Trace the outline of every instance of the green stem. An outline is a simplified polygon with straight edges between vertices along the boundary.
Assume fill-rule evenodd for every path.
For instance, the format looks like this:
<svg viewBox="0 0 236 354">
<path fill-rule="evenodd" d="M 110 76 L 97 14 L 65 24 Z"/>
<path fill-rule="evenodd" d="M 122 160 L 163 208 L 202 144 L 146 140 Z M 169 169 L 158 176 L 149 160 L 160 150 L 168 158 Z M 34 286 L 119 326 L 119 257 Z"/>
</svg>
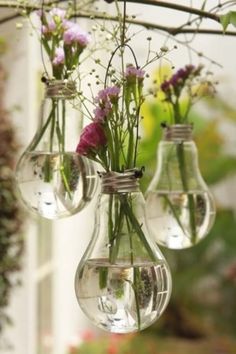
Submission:
<svg viewBox="0 0 236 354">
<path fill-rule="evenodd" d="M 136 306 L 137 314 L 138 330 L 142 329 L 141 328 L 141 320 L 139 304 L 139 300 L 137 288 L 138 281 L 140 280 L 140 274 L 139 269 L 134 267 L 133 272 L 134 277 L 134 281 L 132 285 L 134 293 L 135 298 L 135 302 Z"/>
<path fill-rule="evenodd" d="M 107 197 L 109 197 L 108 222 L 108 236 L 109 258 L 109 262 L 112 263 L 111 261 L 112 257 L 112 252 L 113 232 L 113 223 L 112 212 L 114 203 L 113 196 L 112 194 Z M 99 271 L 99 285 L 100 289 L 104 289 L 107 285 L 108 269 L 107 267 L 102 267 Z"/>
<path fill-rule="evenodd" d="M 187 175 L 185 158 L 184 151 L 184 143 L 181 143 L 176 146 L 180 174 L 183 187 L 183 188 L 187 195 L 190 222 L 191 234 L 191 240 L 192 244 L 195 244 L 196 242 L 197 235 L 196 230 L 195 209 L 194 199 L 193 195 L 188 193 L 189 192 L 187 180 Z"/>
<path fill-rule="evenodd" d="M 109 203 L 108 220 L 108 229 L 109 245 L 109 261 L 111 258 L 111 247 L 113 231 L 113 220 L 112 216 L 113 202 L 113 195 L 111 195 L 113 194 L 109 195 Z"/>
<path fill-rule="evenodd" d="M 58 108 L 56 103 L 53 99 L 53 114 L 51 127 L 50 134 L 50 139 L 49 148 L 51 153 L 53 150 L 53 140 L 55 128 L 55 110 L 57 114 Z"/>
<path fill-rule="evenodd" d="M 71 189 L 68 181 L 70 177 L 71 170 L 68 165 L 67 162 L 67 156 L 65 153 L 65 115 L 66 113 L 65 102 L 64 99 L 61 103 L 62 107 L 62 116 L 60 117 L 59 107 L 58 106 L 57 114 L 57 118 L 56 127 L 58 142 L 60 157 L 60 172 L 63 182 L 66 191 L 67 191 L 69 198 L 69 199 L 73 200 L 72 199 Z M 69 164 L 70 162 L 70 157 L 69 159 Z M 60 125 L 60 121 L 61 119 L 61 123 Z"/>
<path fill-rule="evenodd" d="M 114 141 L 111 131 L 109 127 L 108 126 L 106 130 L 105 128 L 108 143 L 107 144 L 109 151 L 109 157 L 110 163 L 108 163 L 112 166 L 110 166 L 111 170 L 115 171 L 114 165 L 115 163 L 115 154 L 113 145 Z"/>
<path fill-rule="evenodd" d="M 62 150 L 64 154 L 65 150 L 65 115 L 66 111 L 65 106 L 65 100 L 62 100 Z"/>
<path fill-rule="evenodd" d="M 52 172 L 51 161 L 51 157 L 49 154 L 46 158 L 44 166 L 44 181 L 46 182 L 50 182 L 52 178 Z M 49 150 L 51 153 L 53 150 L 53 138 L 55 126 L 55 113 L 56 105 L 54 101 L 53 101 L 52 118 L 50 133 Z"/>
<path fill-rule="evenodd" d="M 174 116 L 175 124 L 181 124 L 181 119 L 180 106 L 178 101 L 178 99 L 174 105 Z"/>
<path fill-rule="evenodd" d="M 134 267 L 133 268 L 133 284 L 131 281 L 131 285 L 134 292 L 135 300 L 136 311 L 137 311 L 138 328 L 140 331 L 141 324 L 141 320 L 139 304 L 138 291 L 138 286 L 140 278 L 140 273 L 138 268 Z M 135 264 L 134 263 L 133 250 L 132 233 L 132 229 L 130 226 L 129 220 L 127 216 L 126 215 L 126 219 L 129 236 L 130 246 L 130 257 L 131 265 Z"/>
<path fill-rule="evenodd" d="M 110 261 L 113 265 L 115 263 L 119 252 L 120 241 L 122 236 L 121 229 L 123 224 L 124 218 L 124 212 L 120 207 L 119 210 L 116 221 L 115 229 L 113 229 L 112 241 L 111 242 L 111 248 Z"/>
<path fill-rule="evenodd" d="M 146 238 L 142 230 L 142 228 L 133 212 L 131 207 L 130 207 L 128 199 L 127 201 L 127 196 L 120 194 L 122 195 L 119 195 L 122 208 L 123 212 L 127 215 L 135 231 L 142 242 L 143 245 L 148 253 L 151 260 L 156 261 L 156 258 L 154 253 L 146 239 Z"/>
<path fill-rule="evenodd" d="M 133 128 L 129 129 L 129 139 L 127 155 L 127 169 L 134 167 L 132 165 L 133 160 L 134 162 L 133 158 L 134 144 L 134 139 Z"/>
<path fill-rule="evenodd" d="M 177 212 L 176 211 L 172 203 L 168 197 L 167 195 L 163 195 L 163 196 L 165 200 L 165 201 L 171 210 L 171 211 L 175 218 L 179 226 L 182 230 L 183 233 L 186 234 L 184 227 L 182 224 Z"/>
<path fill-rule="evenodd" d="M 53 107 L 44 126 L 43 127 L 40 131 L 39 134 L 37 134 L 33 140 L 32 144 L 30 145 L 28 150 L 30 151 L 35 150 L 35 149 L 40 141 L 46 130 L 49 125 L 52 118 L 53 118 L 55 109 L 54 104 Z"/>
</svg>

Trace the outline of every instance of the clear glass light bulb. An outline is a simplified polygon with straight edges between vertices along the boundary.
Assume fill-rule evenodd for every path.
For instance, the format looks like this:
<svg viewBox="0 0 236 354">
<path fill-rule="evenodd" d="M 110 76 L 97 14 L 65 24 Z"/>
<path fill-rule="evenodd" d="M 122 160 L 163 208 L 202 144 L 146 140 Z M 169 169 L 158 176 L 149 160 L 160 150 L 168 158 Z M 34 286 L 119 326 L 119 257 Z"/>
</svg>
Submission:
<svg viewBox="0 0 236 354">
<path fill-rule="evenodd" d="M 21 197 L 25 205 L 33 212 L 43 217 L 50 219 L 54 219 L 69 216 L 83 209 L 92 198 L 96 188 L 96 175 L 93 164 L 90 160 L 80 156 L 75 151 L 78 141 L 81 125 L 81 120 L 78 116 L 78 112 L 74 108 L 73 102 L 76 92 L 76 88 L 74 82 L 68 82 L 53 80 L 47 83 L 45 98 L 42 104 L 41 114 L 38 129 L 33 139 L 18 162 L 16 170 L 16 178 Z"/>
<path fill-rule="evenodd" d="M 156 321 L 166 308 L 170 297 L 172 284 L 170 272 L 167 262 L 157 246 L 149 237 L 145 219 L 145 203 L 133 171 L 129 171 L 122 174 L 113 172 L 102 175 L 102 193 L 100 194 L 96 210 L 96 217 L 92 240 L 78 266 L 75 278 L 75 291 L 80 306 L 83 311 L 94 324 L 107 331 L 117 333 L 127 333 L 142 330 Z"/>
<path fill-rule="evenodd" d="M 158 164 L 156 172 L 147 190 L 146 197 L 148 227 L 157 243 L 171 249 L 182 249 L 196 245 L 202 239 L 207 235 L 213 224 L 215 219 L 215 205 L 211 194 L 199 171 L 198 162 L 198 156 L 196 146 L 192 139 L 192 125 L 174 125 L 165 128 L 164 139 L 159 143 L 158 152 Z"/>
</svg>

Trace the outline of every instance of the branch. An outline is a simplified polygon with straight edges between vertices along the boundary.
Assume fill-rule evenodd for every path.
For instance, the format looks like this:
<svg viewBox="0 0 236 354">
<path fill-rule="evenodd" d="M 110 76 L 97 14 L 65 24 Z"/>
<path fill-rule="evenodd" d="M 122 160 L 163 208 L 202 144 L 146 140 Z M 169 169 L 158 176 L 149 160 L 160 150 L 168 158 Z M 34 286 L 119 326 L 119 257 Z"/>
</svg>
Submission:
<svg viewBox="0 0 236 354">
<path fill-rule="evenodd" d="M 147 5 L 151 5 L 159 7 L 169 8 L 170 9 L 197 15 L 200 17 L 207 18 L 211 19 L 217 22 L 220 22 L 219 15 L 215 14 L 205 11 L 195 8 L 187 6 L 171 3 L 165 2 L 167 1 L 151 0 L 126 0 L 127 2 Z M 113 2 L 113 0 L 112 1 L 108 0 L 104 0 L 109 3 Z M 124 2 L 124 0 L 118 0 L 116 1 L 123 2 Z"/>
<path fill-rule="evenodd" d="M 170 3 L 164 1 L 156 0 L 126 0 L 131 3 L 135 3 L 147 5 L 151 5 L 159 7 L 162 7 L 174 10 L 188 13 L 198 15 L 199 17 L 208 18 L 220 23 L 220 19 L 218 15 L 205 11 L 187 6 Z M 14 8 L 18 10 L 25 10 L 29 13 L 36 10 L 41 8 L 41 6 L 38 6 L 26 4 L 21 4 L 17 1 L 12 1 L 0 0 L 0 8 Z M 20 11 L 15 15 L 15 17 L 11 16 L 8 18 L 0 20 L 0 24 L 18 17 L 22 15 L 21 14 Z M 49 8 L 49 7 L 51 3 L 46 3 L 45 9 Z M 104 0 L 109 3 L 113 2 L 113 0 Z M 63 1 L 58 0 L 60 1 L 56 1 L 53 3 L 63 2 Z M 122 2 L 125 0 L 119 0 L 118 1 Z"/>
<path fill-rule="evenodd" d="M 173 36 L 175 36 L 181 34 L 202 34 L 217 35 L 221 35 L 236 36 L 236 31 L 228 31 L 224 32 L 222 28 L 222 30 L 218 30 L 208 29 L 207 28 L 203 29 L 196 28 L 196 29 L 192 28 L 172 27 L 165 26 L 159 25 L 155 23 L 148 22 L 131 19 L 127 19 L 126 21 L 127 23 L 141 26 L 147 29 L 148 30 L 157 30 L 165 32 Z M 92 14 L 78 13 L 72 16 L 73 17 L 83 18 L 94 19 L 99 19 L 113 21 L 118 21 L 118 18 L 114 16 L 104 16 L 104 12 L 103 14 Z"/>
<path fill-rule="evenodd" d="M 149 30 L 157 30 L 168 33 L 173 36 L 176 36 L 180 34 L 200 34 L 219 35 L 236 36 L 236 31 L 226 31 L 224 34 L 223 30 L 203 29 L 196 28 L 196 29 L 192 28 L 172 27 L 164 26 L 149 22 L 142 21 L 131 19 L 126 20 L 127 23 L 141 26 Z M 105 16 L 103 12 L 102 14 L 96 13 L 84 13 L 80 12 L 76 14 L 73 14 L 71 17 L 93 19 L 98 19 L 118 22 L 118 18 L 115 16 Z M 22 16 L 21 11 L 15 14 L 0 20 L 0 25 L 8 21 L 16 19 Z M 37 6 L 32 7 L 24 8 L 28 12 L 36 11 L 41 8 Z M 1 8 L 1 2 L 0 5 Z"/>
</svg>

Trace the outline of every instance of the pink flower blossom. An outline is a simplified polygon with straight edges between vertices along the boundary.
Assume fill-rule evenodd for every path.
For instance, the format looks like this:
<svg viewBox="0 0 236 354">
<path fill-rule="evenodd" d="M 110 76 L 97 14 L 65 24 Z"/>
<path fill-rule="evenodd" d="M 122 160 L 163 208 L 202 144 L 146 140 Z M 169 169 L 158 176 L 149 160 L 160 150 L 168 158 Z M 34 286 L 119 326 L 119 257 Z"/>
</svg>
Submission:
<svg viewBox="0 0 236 354">
<path fill-rule="evenodd" d="M 45 35 L 49 33 L 48 27 L 44 25 L 42 25 L 41 28 L 42 35 L 43 34 Z"/>
<path fill-rule="evenodd" d="M 166 80 L 161 84 L 161 88 L 164 93 L 170 93 L 171 88 L 177 88 L 179 85 L 180 89 L 184 84 L 185 80 L 187 80 L 188 79 L 190 75 L 194 74 L 195 68 L 193 65 L 186 65 L 185 67 L 180 69 L 174 74 L 172 76 L 170 79 L 171 80 Z"/>
<path fill-rule="evenodd" d="M 96 122 L 100 122 L 100 124 L 103 120 L 104 122 L 105 117 L 107 117 L 111 111 L 112 110 L 111 106 L 108 101 L 106 104 L 106 106 L 102 107 L 99 106 L 94 109 L 94 111 L 93 111 L 95 116 L 94 117 L 94 121 Z"/>
<path fill-rule="evenodd" d="M 86 342 L 88 342 L 94 340 L 96 338 L 95 333 L 90 330 L 85 330 L 81 335 L 82 340 Z"/>
<path fill-rule="evenodd" d="M 107 354 L 117 354 L 118 352 L 118 347 L 111 344 L 110 344 L 108 348 L 107 349 Z"/>
<path fill-rule="evenodd" d="M 64 30 L 66 30 L 74 26 L 75 24 L 75 23 L 69 20 L 65 19 L 62 21 L 62 22 Z"/>
<path fill-rule="evenodd" d="M 69 22 L 68 20 L 64 25 L 68 28 L 65 30 L 63 38 L 66 45 L 69 45 L 73 43 L 78 43 L 82 48 L 86 47 L 89 42 L 89 37 L 87 33 L 81 29 L 79 25 L 75 23 L 71 24 L 70 20 Z"/>
<path fill-rule="evenodd" d="M 49 19 L 47 22 L 47 25 L 49 32 L 52 32 L 56 30 L 56 24 L 53 19 Z"/>
<path fill-rule="evenodd" d="M 97 150 L 98 150 L 105 146 L 107 142 L 106 136 L 103 128 L 101 124 L 97 122 L 93 122 L 86 126 L 83 130 L 81 134 L 79 143 L 76 149 L 76 153 L 77 152 L 81 155 L 86 155 L 84 156 L 92 155 L 96 154 Z"/>
<path fill-rule="evenodd" d="M 125 73 L 125 76 L 128 81 L 132 81 L 132 82 L 137 79 L 140 81 L 142 81 L 144 79 L 145 71 L 132 65 L 127 65 Z"/>
<path fill-rule="evenodd" d="M 105 117 L 107 117 L 112 110 L 112 104 L 116 103 L 118 100 L 120 91 L 120 87 L 116 86 L 111 86 L 99 91 L 97 97 L 95 97 L 94 102 L 99 106 L 95 108 L 94 113 L 95 114 L 94 121 L 99 122 L 103 121 Z"/>
<path fill-rule="evenodd" d="M 55 52 L 55 56 L 53 60 L 53 65 L 55 66 L 59 65 L 64 64 L 65 58 L 65 54 L 63 48 L 59 47 L 57 48 L 56 48 Z"/>
<path fill-rule="evenodd" d="M 120 87 L 116 86 L 111 86 L 99 91 L 97 97 L 95 98 L 95 102 L 99 103 L 101 101 L 106 101 L 110 100 L 112 103 L 115 100 L 117 100 L 120 92 Z"/>
<path fill-rule="evenodd" d="M 64 19 L 66 15 L 66 11 L 63 9 L 57 8 L 53 8 L 49 13 L 53 18 L 54 16 L 60 19 L 61 20 L 63 20 Z"/>
<path fill-rule="evenodd" d="M 40 9 L 36 11 L 37 16 L 41 19 L 43 16 L 44 15 L 46 14 Z"/>
</svg>

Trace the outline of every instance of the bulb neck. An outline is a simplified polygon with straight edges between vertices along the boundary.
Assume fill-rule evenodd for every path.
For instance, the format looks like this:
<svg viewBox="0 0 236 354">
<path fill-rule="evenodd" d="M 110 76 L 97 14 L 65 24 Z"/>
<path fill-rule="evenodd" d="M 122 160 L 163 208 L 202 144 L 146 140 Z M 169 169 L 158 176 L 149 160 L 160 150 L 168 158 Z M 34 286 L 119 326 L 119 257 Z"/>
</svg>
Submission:
<svg viewBox="0 0 236 354">
<path fill-rule="evenodd" d="M 180 142 L 187 141 L 191 141 L 193 137 L 192 136 L 193 126 L 190 124 L 175 124 L 177 125 L 172 125 L 165 127 L 163 139 L 165 141 Z"/>
<path fill-rule="evenodd" d="M 113 171 L 102 173 L 99 174 L 102 180 L 102 190 L 101 188 L 102 193 L 107 194 L 117 194 L 124 193 L 139 192 L 139 183 L 140 171 L 136 169 L 131 169 L 133 170 L 127 170 L 122 173 L 114 172 Z"/>
<path fill-rule="evenodd" d="M 59 99 L 59 98 L 64 99 L 71 99 L 75 97 L 76 93 L 76 85 L 74 81 L 70 81 L 64 80 L 66 81 L 60 80 L 48 80 L 46 84 L 45 96 L 46 98 L 50 98 Z"/>
</svg>

